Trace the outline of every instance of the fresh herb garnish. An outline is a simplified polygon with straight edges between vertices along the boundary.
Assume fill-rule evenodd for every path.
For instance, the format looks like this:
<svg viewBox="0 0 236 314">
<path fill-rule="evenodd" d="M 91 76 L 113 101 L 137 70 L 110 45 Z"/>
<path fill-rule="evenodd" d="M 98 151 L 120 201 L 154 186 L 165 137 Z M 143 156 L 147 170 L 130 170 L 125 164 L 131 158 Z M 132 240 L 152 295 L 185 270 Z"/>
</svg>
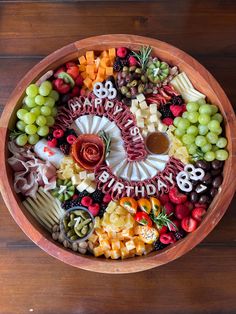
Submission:
<svg viewBox="0 0 236 314">
<path fill-rule="evenodd" d="M 204 153 L 200 150 L 202 149 L 198 148 L 197 149 L 195 154 L 193 154 L 192 159 L 194 161 L 202 160 L 204 157 Z"/>
<path fill-rule="evenodd" d="M 162 208 L 161 212 L 155 217 L 156 216 L 152 213 L 150 216 L 154 223 L 157 225 L 158 229 L 160 229 L 164 226 L 168 227 L 168 228 L 171 232 L 171 226 L 172 226 L 176 229 L 177 229 L 176 225 L 170 220 L 170 217 L 174 214 L 172 213 L 169 215 L 168 216 L 164 208 Z"/>
<path fill-rule="evenodd" d="M 24 134 L 24 133 L 18 130 L 14 129 L 11 129 L 13 130 L 10 130 L 10 136 L 9 136 L 11 140 L 15 140 L 18 136 Z"/>
<path fill-rule="evenodd" d="M 137 59 L 140 64 L 141 67 L 143 71 L 146 69 L 148 61 L 149 61 L 149 57 L 152 50 L 153 49 L 149 46 L 143 46 L 138 53 L 133 51 L 132 52 L 132 53 Z"/>
</svg>

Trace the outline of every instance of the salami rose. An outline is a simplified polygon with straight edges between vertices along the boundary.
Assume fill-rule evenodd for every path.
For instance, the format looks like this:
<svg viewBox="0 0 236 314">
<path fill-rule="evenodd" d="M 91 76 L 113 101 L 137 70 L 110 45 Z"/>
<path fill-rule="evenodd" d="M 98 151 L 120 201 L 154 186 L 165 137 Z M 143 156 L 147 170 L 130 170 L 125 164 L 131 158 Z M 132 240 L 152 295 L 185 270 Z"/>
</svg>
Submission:
<svg viewBox="0 0 236 314">
<path fill-rule="evenodd" d="M 105 153 L 105 146 L 103 141 L 98 135 L 90 134 L 81 134 L 76 141 L 72 146 L 72 154 L 76 162 L 83 168 L 88 170 L 92 170 L 94 169 L 103 162 Z"/>
</svg>

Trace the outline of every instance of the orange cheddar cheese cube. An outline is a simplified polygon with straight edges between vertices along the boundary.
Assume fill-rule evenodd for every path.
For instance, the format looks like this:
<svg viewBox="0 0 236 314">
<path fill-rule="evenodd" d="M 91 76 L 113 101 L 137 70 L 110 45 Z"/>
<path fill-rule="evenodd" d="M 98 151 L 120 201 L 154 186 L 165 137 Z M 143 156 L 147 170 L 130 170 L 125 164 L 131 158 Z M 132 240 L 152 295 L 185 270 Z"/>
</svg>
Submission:
<svg viewBox="0 0 236 314">
<path fill-rule="evenodd" d="M 79 71 L 82 72 L 86 71 L 86 64 L 83 64 L 79 65 Z"/>
<path fill-rule="evenodd" d="M 94 61 L 94 51 L 86 51 L 86 59 L 88 64 L 92 64 Z"/>
<path fill-rule="evenodd" d="M 113 74 L 113 67 L 106 67 L 105 71 L 106 69 L 106 75 L 108 76 L 112 76 Z"/>
<path fill-rule="evenodd" d="M 82 56 L 78 58 L 80 65 L 86 65 L 87 63 L 85 56 Z"/>
<path fill-rule="evenodd" d="M 116 56 L 116 49 L 114 48 L 110 48 L 108 51 L 109 57 L 110 59 L 114 59 Z"/>
<path fill-rule="evenodd" d="M 93 88 L 92 87 L 92 79 L 88 77 L 86 77 L 83 82 L 84 85 L 89 89 Z"/>
</svg>

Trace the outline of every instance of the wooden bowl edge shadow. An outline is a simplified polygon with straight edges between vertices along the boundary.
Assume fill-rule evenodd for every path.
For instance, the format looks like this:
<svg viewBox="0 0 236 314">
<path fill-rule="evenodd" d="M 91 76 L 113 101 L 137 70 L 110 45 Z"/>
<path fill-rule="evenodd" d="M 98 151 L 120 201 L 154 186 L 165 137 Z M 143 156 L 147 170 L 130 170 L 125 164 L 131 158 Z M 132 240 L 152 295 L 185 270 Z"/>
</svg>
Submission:
<svg viewBox="0 0 236 314">
<path fill-rule="evenodd" d="M 166 43 L 150 38 L 133 35 L 118 35 L 105 35 L 88 38 L 76 42 L 62 48 L 54 52 L 34 66 L 21 80 L 11 95 L 1 118 L 0 141 L 2 146 L 6 148 L 0 152 L 0 160 L 3 164 L 3 174 L 1 180 L 1 190 L 3 198 L 6 203 L 9 210 L 14 219 L 27 236 L 47 253 L 68 264 L 86 270 L 103 273 L 113 274 L 132 273 L 145 270 L 156 267 L 171 261 L 181 256 L 190 250 L 205 238 L 216 225 L 224 214 L 233 196 L 235 189 L 235 184 L 231 184 L 229 188 L 226 182 L 234 182 L 235 170 L 236 133 L 235 128 L 235 116 L 229 101 L 224 92 L 220 86 L 209 72 L 193 58 L 182 51 Z M 6 158 L 8 154 L 6 144 L 9 124 L 12 123 L 12 117 L 17 108 L 16 103 L 20 106 L 20 100 L 25 89 L 28 84 L 36 79 L 46 71 L 74 58 L 79 54 L 91 47 L 96 47 L 99 49 L 113 45 L 116 46 L 123 44 L 131 47 L 134 49 L 141 45 L 151 45 L 160 54 L 166 53 L 172 60 L 185 70 L 194 72 L 202 80 L 208 91 L 207 95 L 210 99 L 215 98 L 214 102 L 219 105 L 224 115 L 228 119 L 226 126 L 227 135 L 231 140 L 229 144 L 230 157 L 226 164 L 223 184 L 220 193 L 211 205 L 205 218 L 202 223 L 194 233 L 190 234 L 184 239 L 158 253 L 154 252 L 144 257 L 137 257 L 121 261 L 114 261 L 98 258 L 79 255 L 60 247 L 54 242 L 48 236 L 35 222 L 30 221 L 28 216 L 22 206 L 18 204 L 19 198 L 13 190 L 10 178 L 11 174 L 7 168 Z M 199 86 L 195 78 L 194 85 Z"/>
</svg>

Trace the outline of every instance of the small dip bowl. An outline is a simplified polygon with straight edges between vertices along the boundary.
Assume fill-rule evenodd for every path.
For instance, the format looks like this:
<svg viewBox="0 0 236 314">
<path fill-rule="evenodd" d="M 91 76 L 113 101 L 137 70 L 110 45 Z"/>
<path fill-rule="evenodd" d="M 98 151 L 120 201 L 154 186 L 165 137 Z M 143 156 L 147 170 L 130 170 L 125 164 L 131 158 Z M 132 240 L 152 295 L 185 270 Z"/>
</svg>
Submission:
<svg viewBox="0 0 236 314">
<path fill-rule="evenodd" d="M 76 206 L 67 210 L 64 215 L 61 219 L 60 224 L 60 230 L 64 233 L 65 237 L 69 242 L 74 243 L 78 243 L 84 241 L 88 239 L 92 233 L 94 229 L 94 218 L 92 214 L 85 207 L 81 206 Z"/>
<path fill-rule="evenodd" d="M 145 140 L 145 144 L 147 151 L 151 154 L 167 154 L 168 151 L 170 146 L 170 141 L 166 133 L 164 133 L 156 131 L 148 134 Z"/>
</svg>

